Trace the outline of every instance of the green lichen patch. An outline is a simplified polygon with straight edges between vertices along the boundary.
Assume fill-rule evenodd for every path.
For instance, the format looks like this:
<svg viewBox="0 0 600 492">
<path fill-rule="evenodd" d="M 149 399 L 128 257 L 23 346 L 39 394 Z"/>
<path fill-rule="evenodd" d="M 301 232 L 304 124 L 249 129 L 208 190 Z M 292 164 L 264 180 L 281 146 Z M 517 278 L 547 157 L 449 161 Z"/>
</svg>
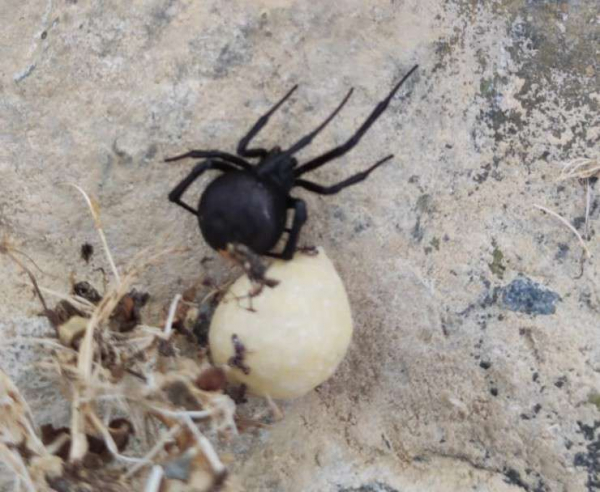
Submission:
<svg viewBox="0 0 600 492">
<path fill-rule="evenodd" d="M 588 396 L 588 397 L 587 401 L 595 406 L 599 411 L 600 409 L 600 394 L 596 391 L 592 391 Z"/>
<path fill-rule="evenodd" d="M 499 278 L 499 279 L 503 279 L 504 274 L 506 270 L 506 267 L 504 263 L 504 255 L 498 246 L 496 245 L 493 251 L 492 256 L 492 262 L 488 263 L 488 265 L 493 274 Z"/>
</svg>

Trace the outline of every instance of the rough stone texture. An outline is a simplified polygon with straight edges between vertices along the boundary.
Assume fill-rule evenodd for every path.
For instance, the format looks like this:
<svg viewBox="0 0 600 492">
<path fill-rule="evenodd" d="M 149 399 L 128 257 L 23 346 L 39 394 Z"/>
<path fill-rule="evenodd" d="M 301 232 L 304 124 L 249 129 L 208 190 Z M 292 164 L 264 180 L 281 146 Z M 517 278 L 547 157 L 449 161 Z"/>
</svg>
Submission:
<svg viewBox="0 0 600 492">
<path fill-rule="evenodd" d="M 561 298 L 555 293 L 542 287 L 538 284 L 523 276 L 519 276 L 508 285 L 502 288 L 502 305 L 509 310 L 534 315 L 549 315 L 556 313 L 556 302 Z"/>
<path fill-rule="evenodd" d="M 257 140 L 263 145 L 288 144 L 318 123 L 351 85 L 357 89 L 345 111 L 301 157 L 307 158 L 344 141 L 395 81 L 417 60 L 422 67 L 355 152 L 313 174 L 318 182 L 335 182 L 393 151 L 396 159 L 362 185 L 331 198 L 305 194 L 311 216 L 302 241 L 322 244 L 334 259 L 348 289 L 357 325 L 353 345 L 338 374 L 316 392 L 286 406 L 286 419 L 261 435 L 244 437 L 236 444 L 237 470 L 248 490 L 301 491 L 461 491 L 466 490 L 597 491 L 600 473 L 597 392 L 600 385 L 597 241 L 588 242 L 593 258 L 582 264 L 580 247 L 566 227 L 532 207 L 536 203 L 556 210 L 583 231 L 585 191 L 579 182 L 555 183 L 561 160 L 598 153 L 600 84 L 600 6 L 596 0 L 447 0 L 233 1 L 151 0 L 141 1 L 3 0 L 0 4 L 0 229 L 48 274 L 39 278 L 45 286 L 65 290 L 70 274 L 102 285 L 98 266 L 106 268 L 89 214 L 67 182 L 77 182 L 97 198 L 117 261 L 121 266 L 143 247 L 167 235 L 192 247 L 191 253 L 170 258 L 143 278 L 157 309 L 203 274 L 226 276 L 222 263 L 199 264 L 208 251 L 201 243 L 194 218 L 166 202 L 166 194 L 192 163 L 164 164 L 162 158 L 192 147 L 232 149 L 246 128 L 295 82 L 302 83 L 293 104 L 287 105 Z M 36 316 L 39 308 L 24 277 L 2 256 L 0 300 L 1 337 L 28 336 L 50 331 Z M 1 364 L 15 377 L 42 420 L 65 418 L 43 381 L 30 378 L 31 345 L 19 342 L 3 350 Z M 497 299 L 497 290 L 522 274 L 561 296 L 554 314 L 536 317 L 506 309 Z M 80 245 L 87 241 L 97 250 L 88 265 L 79 257 Z M 599 210 L 594 197 L 591 216 L 592 240 Z"/>
</svg>

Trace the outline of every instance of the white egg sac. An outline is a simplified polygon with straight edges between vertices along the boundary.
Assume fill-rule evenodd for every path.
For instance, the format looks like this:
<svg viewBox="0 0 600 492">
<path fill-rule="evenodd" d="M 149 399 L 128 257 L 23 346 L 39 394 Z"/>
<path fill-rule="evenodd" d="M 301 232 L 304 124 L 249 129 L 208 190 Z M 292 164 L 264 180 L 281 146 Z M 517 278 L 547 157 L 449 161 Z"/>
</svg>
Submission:
<svg viewBox="0 0 600 492">
<path fill-rule="evenodd" d="M 265 277 L 280 281 L 274 288 L 264 287 L 261 293 L 251 299 L 253 311 L 248 310 L 250 300 L 246 297 L 253 287 L 246 276 L 239 278 L 230 288 L 217 308 L 211 323 L 209 341 L 212 357 L 215 364 L 230 364 L 229 377 L 235 381 L 246 384 L 249 391 L 253 394 L 283 399 L 296 398 L 306 394 L 331 376 L 345 355 L 351 340 L 353 328 L 350 306 L 344 286 L 336 270 L 322 248 L 318 248 L 318 254 L 312 255 L 299 252 L 291 261 L 275 261 L 268 270 Z M 237 344 L 238 363 L 232 359 L 236 353 Z"/>
</svg>

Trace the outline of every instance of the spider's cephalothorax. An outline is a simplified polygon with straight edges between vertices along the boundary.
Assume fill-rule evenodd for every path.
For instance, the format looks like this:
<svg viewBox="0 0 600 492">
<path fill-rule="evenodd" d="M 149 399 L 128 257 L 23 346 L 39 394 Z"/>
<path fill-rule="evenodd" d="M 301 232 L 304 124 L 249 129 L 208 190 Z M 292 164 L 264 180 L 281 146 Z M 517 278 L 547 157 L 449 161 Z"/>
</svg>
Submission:
<svg viewBox="0 0 600 492">
<path fill-rule="evenodd" d="M 373 170 L 394 156 L 388 155 L 366 170 L 331 186 L 325 186 L 300 178 L 304 174 L 313 170 L 351 150 L 385 110 L 396 93 L 407 78 L 417 69 L 415 65 L 377 106 L 353 136 L 343 144 L 303 164 L 299 165 L 294 155 L 312 142 L 313 138 L 337 115 L 352 94 L 351 89 L 339 105 L 320 126 L 285 150 L 275 147 L 270 151 L 260 148 L 248 148 L 249 143 L 267 123 L 272 114 L 290 97 L 297 87 L 293 88 L 265 114 L 260 118 L 238 144 L 237 155 L 215 150 L 194 150 L 166 160 L 168 162 L 186 158 L 205 159 L 198 163 L 188 176 L 171 191 L 169 199 L 197 216 L 203 236 L 209 245 L 216 250 L 224 251 L 229 244 L 242 244 L 259 254 L 291 260 L 296 249 L 299 233 L 307 218 L 305 202 L 290 195 L 291 188 L 298 187 L 323 195 L 334 194 L 347 187 L 366 179 Z M 197 210 L 182 201 L 182 196 L 187 189 L 201 174 L 210 169 L 219 170 L 225 173 L 212 181 L 203 193 Z M 285 232 L 290 235 L 282 252 L 276 253 L 271 251 Z M 285 228 L 288 209 L 294 209 L 294 214 L 291 229 Z M 247 159 L 257 159 L 253 165 Z"/>
</svg>

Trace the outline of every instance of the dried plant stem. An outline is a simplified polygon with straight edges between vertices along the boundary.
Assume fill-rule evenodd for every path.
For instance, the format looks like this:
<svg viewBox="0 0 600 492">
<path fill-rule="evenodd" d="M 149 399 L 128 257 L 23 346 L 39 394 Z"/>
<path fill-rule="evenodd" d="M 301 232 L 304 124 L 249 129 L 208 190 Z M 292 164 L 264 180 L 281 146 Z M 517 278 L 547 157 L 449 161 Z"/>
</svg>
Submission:
<svg viewBox="0 0 600 492">
<path fill-rule="evenodd" d="M 11 259 L 27 274 L 31 281 L 33 285 L 35 291 L 45 311 L 48 311 L 48 307 L 42 294 L 39 286 L 35 277 L 31 271 L 21 262 L 21 260 L 14 255 L 9 247 L 5 245 L 0 245 L 0 253 L 4 253 Z"/>
<path fill-rule="evenodd" d="M 29 406 L 14 383 L 5 372 L 0 369 L 0 395 L 5 394 L 10 405 L 8 410 L 13 412 L 15 408 L 19 408 L 20 425 L 27 430 L 28 436 L 31 440 L 30 444 L 35 446 L 34 451 L 40 455 L 47 454 L 43 444 L 36 434 L 33 428 L 34 419 L 33 414 Z M 4 403 L 3 398 L 0 403 Z"/>
<path fill-rule="evenodd" d="M 589 178 L 585 179 L 586 189 L 586 196 L 585 219 L 585 231 L 586 239 L 588 240 L 590 239 L 589 220 L 591 208 L 591 202 L 592 194 L 590 182 Z"/>
<path fill-rule="evenodd" d="M 144 492 L 159 492 L 164 472 L 162 467 L 156 464 L 152 469 L 148 479 L 145 487 Z"/>
<path fill-rule="evenodd" d="M 79 186 L 69 182 L 68 185 L 73 187 L 79 191 L 83 196 L 90 210 L 94 220 L 95 227 L 100 237 L 106 257 L 117 283 L 120 283 L 120 276 L 107 243 L 106 237 L 102 228 L 98 208 L 92 201 L 86 192 Z"/>
<path fill-rule="evenodd" d="M 65 346 L 58 342 L 51 339 L 37 338 L 30 338 L 17 336 L 11 338 L 7 340 L 0 340 L 0 346 L 5 345 L 9 345 L 17 343 L 23 344 L 40 345 L 45 345 L 53 349 L 66 352 L 77 353 L 74 349 Z"/>
<path fill-rule="evenodd" d="M 79 351 L 77 366 L 80 379 L 75 385 L 72 406 L 72 416 L 71 429 L 72 439 L 69 458 L 71 462 L 81 460 L 87 451 L 88 444 L 84 429 L 84 421 L 83 414 L 89 410 L 89 404 L 82 396 L 81 392 L 92 379 L 92 371 L 94 355 L 94 332 L 99 323 L 109 317 L 125 293 L 132 279 L 130 273 L 123 281 L 119 283 L 117 289 L 106 295 L 98 305 L 92 315 L 87 325 Z"/>
<path fill-rule="evenodd" d="M 70 435 L 66 433 L 64 433 L 47 446 L 47 449 L 50 454 L 54 454 L 58 452 L 62 446 L 70 440 Z"/>
<path fill-rule="evenodd" d="M 16 386 L 6 373 L 0 370 L 0 405 L 2 409 L 0 416 L 0 462 L 8 466 L 17 477 L 17 482 L 22 482 L 27 490 L 34 492 L 37 490 L 34 480 L 28 470 L 27 465 L 22 456 L 20 446 L 23 446 L 26 451 L 37 456 L 48 456 L 48 452 L 34 430 L 34 421 L 30 408 Z"/>
<path fill-rule="evenodd" d="M 211 443 L 199 430 L 196 425 L 190 417 L 184 414 L 181 419 L 186 425 L 192 433 L 198 445 L 211 467 L 215 476 L 220 477 L 226 473 L 226 468 L 220 460 Z"/>
<path fill-rule="evenodd" d="M 174 248 L 170 248 L 143 259 L 148 253 L 148 249 L 141 251 L 132 261 L 132 265 L 125 276 L 120 280 L 115 288 L 106 294 L 96 307 L 87 325 L 79 350 L 77 365 L 79 379 L 74 386 L 72 403 L 71 430 L 72 439 L 69 457 L 69 462 L 75 462 L 81 460 L 87 452 L 88 442 L 84 431 L 85 425 L 84 415 L 92 411 L 91 404 L 95 399 L 81 393 L 86 391 L 94 380 L 92 370 L 94 366 L 94 334 L 97 327 L 103 322 L 108 319 L 120 301 L 127 292 L 134 280 L 143 269 L 152 264 L 165 255 L 178 250 Z"/>
<path fill-rule="evenodd" d="M 86 416 L 90 421 L 97 431 L 102 435 L 106 445 L 108 449 L 113 455 L 116 458 L 127 463 L 138 464 L 143 461 L 143 459 L 130 457 L 120 454 L 117 446 L 113 438 L 108 430 L 95 413 L 96 412 L 89 411 Z"/>
<path fill-rule="evenodd" d="M 164 449 L 164 445 L 174 438 L 174 436 L 181 431 L 181 426 L 177 423 L 165 434 L 161 436 L 159 440 L 140 461 L 129 470 L 123 478 L 127 479 L 131 478 L 146 466 L 152 463 L 153 458 Z"/>
<path fill-rule="evenodd" d="M 165 325 L 164 334 L 164 338 L 168 340 L 170 338 L 172 331 L 172 326 L 178 304 L 182 297 L 181 294 L 177 294 L 173 300 L 170 306 L 167 319 Z"/>
<path fill-rule="evenodd" d="M 214 412 L 205 410 L 201 411 L 174 411 L 160 408 L 156 407 L 152 407 L 153 412 L 157 412 L 166 417 L 177 419 L 181 419 L 185 417 L 188 417 L 192 419 L 204 419 L 212 417 L 214 414 Z"/>
<path fill-rule="evenodd" d="M 19 254 L 25 257 L 28 261 L 32 263 L 36 270 L 37 269 L 41 274 L 55 278 L 57 277 L 55 276 L 50 274 L 41 269 L 37 264 L 29 255 L 24 252 L 17 249 L 11 246 L 10 245 L 10 250 L 15 253 Z"/>
<path fill-rule="evenodd" d="M 17 453 L 12 451 L 4 444 L 0 443 L 0 457 L 2 457 L 2 462 L 10 468 L 18 479 L 23 481 L 27 490 L 31 492 L 36 492 L 37 490 L 29 473 L 26 465 L 21 456 Z"/>
<path fill-rule="evenodd" d="M 600 171 L 600 157 L 593 158 L 579 157 L 565 163 L 561 172 L 558 178 L 559 181 L 573 178 L 586 179 L 597 176 Z"/>
<path fill-rule="evenodd" d="M 82 310 L 90 312 L 96 308 L 94 304 L 82 297 L 74 295 L 70 295 L 64 294 L 42 286 L 39 287 L 41 291 L 56 297 L 62 300 L 66 300 L 75 307 Z"/>
<path fill-rule="evenodd" d="M 534 207 L 547 213 L 558 219 L 560 221 L 572 231 L 575 236 L 576 236 L 585 252 L 588 259 L 591 258 L 591 254 L 584 240 L 580 234 L 565 218 L 561 216 L 557 213 L 545 207 L 536 204 Z"/>
<path fill-rule="evenodd" d="M 88 450 L 88 442 L 84 430 L 83 405 L 80 401 L 81 397 L 79 392 L 76 388 L 73 395 L 73 400 L 71 406 L 71 444 L 69 452 L 69 462 L 76 462 L 82 460 Z"/>
</svg>

